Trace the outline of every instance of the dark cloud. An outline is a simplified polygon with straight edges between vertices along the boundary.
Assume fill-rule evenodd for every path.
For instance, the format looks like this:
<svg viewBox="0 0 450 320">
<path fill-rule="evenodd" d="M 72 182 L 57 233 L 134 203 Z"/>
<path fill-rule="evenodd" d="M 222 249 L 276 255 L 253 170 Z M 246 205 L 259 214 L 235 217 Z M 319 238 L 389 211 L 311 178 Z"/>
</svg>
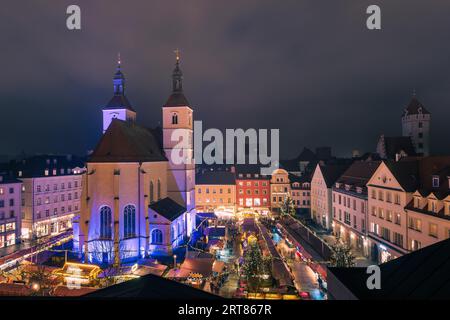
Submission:
<svg viewBox="0 0 450 320">
<path fill-rule="evenodd" d="M 401 132 L 400 116 L 415 87 L 419 98 L 432 113 L 432 149 L 437 152 L 450 152 L 448 127 L 450 95 L 450 43 L 448 39 L 450 4 L 439 0 L 376 1 L 382 8 L 382 31 L 369 31 L 365 28 L 366 8 L 373 3 L 365 0 L 343 1 L 295 0 L 274 1 L 249 0 L 237 1 L 127 1 L 93 0 L 59 1 L 55 0 L 25 1 L 3 0 L 0 15 L 0 35 L 2 40 L 0 94 L 2 98 L 2 122 L 0 134 L 0 154 L 21 152 L 83 152 L 94 147 L 101 131 L 101 108 L 109 99 L 112 93 L 111 78 L 114 71 L 117 52 L 122 52 L 123 69 L 127 78 L 127 94 L 137 110 L 139 122 L 154 126 L 160 121 L 161 107 L 170 92 L 170 76 L 174 61 L 173 50 L 178 47 L 182 50 L 182 66 L 185 76 L 185 91 L 195 110 L 196 118 L 203 120 L 205 127 L 232 128 L 238 127 L 281 128 L 283 154 L 293 156 L 304 146 L 332 145 L 339 155 L 349 154 L 352 149 L 374 150 L 379 133 L 395 135 Z M 82 12 L 82 32 L 72 32 L 65 28 L 65 7 L 74 3 L 80 5 Z"/>
</svg>

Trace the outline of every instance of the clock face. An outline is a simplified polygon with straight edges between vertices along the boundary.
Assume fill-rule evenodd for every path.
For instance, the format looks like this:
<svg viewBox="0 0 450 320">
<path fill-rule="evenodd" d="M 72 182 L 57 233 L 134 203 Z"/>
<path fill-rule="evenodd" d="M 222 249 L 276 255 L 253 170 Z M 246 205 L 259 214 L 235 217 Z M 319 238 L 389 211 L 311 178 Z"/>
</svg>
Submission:
<svg viewBox="0 0 450 320">
<path fill-rule="evenodd" d="M 113 112 L 109 115 L 111 115 L 111 118 L 116 118 L 120 115 L 119 114 L 118 112 Z"/>
</svg>

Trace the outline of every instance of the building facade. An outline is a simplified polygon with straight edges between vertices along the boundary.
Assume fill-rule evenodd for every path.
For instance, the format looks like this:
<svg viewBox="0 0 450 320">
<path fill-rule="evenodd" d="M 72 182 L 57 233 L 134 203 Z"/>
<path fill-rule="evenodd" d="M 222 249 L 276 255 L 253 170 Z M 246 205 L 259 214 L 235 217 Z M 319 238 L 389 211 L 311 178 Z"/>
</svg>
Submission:
<svg viewBox="0 0 450 320">
<path fill-rule="evenodd" d="M 5 176 L 0 175 L 0 248 L 2 248 L 10 246 L 20 242 L 21 236 L 21 201 L 22 184 L 19 180 Z"/>
<path fill-rule="evenodd" d="M 290 175 L 289 180 L 290 178 L 290 183 L 291 197 L 294 203 L 294 205 L 298 213 L 310 216 L 311 202 L 311 186 L 310 177 L 306 175 L 299 177 L 294 175 Z"/>
<path fill-rule="evenodd" d="M 273 171 L 270 183 L 270 188 L 271 204 L 272 212 L 276 214 L 276 213 L 280 213 L 281 208 L 286 198 L 291 196 L 291 187 L 289 177 L 289 173 L 285 170 L 280 168 Z"/>
<path fill-rule="evenodd" d="M 12 161 L 9 164 L 10 173 L 22 181 L 22 205 L 21 214 L 22 218 L 21 227 L 21 236 L 23 240 L 30 240 L 48 236 L 55 236 L 72 228 L 72 220 L 80 213 L 80 202 L 82 186 L 82 174 L 84 171 L 84 164 L 83 159 L 70 155 L 65 156 L 49 155 L 40 155 Z"/>
<path fill-rule="evenodd" d="M 86 261 L 97 263 L 120 263 L 120 261 L 133 260 L 146 256 L 171 255 L 178 246 L 185 241 L 195 227 L 194 190 L 195 180 L 192 153 L 192 130 L 193 120 L 192 111 L 182 91 L 182 77 L 178 56 L 172 78 L 173 78 L 173 91 L 162 110 L 163 127 L 160 136 L 157 131 L 137 125 L 134 119 L 113 118 L 87 163 L 87 171 L 83 178 L 83 187 L 80 218 L 74 228 L 74 245 Z M 116 97 L 116 87 L 120 86 L 118 101 L 128 101 L 124 95 L 125 77 L 119 79 L 115 76 L 113 82 Z M 172 132 L 177 129 L 184 134 L 179 144 L 171 140 Z M 173 151 L 184 156 L 181 163 L 173 161 Z M 115 107 L 119 110 L 130 107 L 120 104 Z M 115 110 L 108 105 L 106 115 Z"/>
<path fill-rule="evenodd" d="M 380 161 L 355 161 L 339 178 L 332 188 L 333 222 L 333 232 L 335 236 L 341 239 L 351 246 L 355 250 L 367 257 L 369 256 L 369 242 L 367 237 L 368 223 L 368 201 L 366 184 L 380 164 Z"/>
<path fill-rule="evenodd" d="M 373 259 L 381 262 L 385 262 L 407 253 L 448 238 L 450 228 L 449 221 L 449 191 L 450 187 L 448 179 L 450 163 L 450 157 L 427 157 L 418 159 L 407 159 L 397 162 L 384 161 L 379 167 L 368 183 L 369 201 L 369 234 Z"/>
<path fill-rule="evenodd" d="M 322 164 L 318 163 L 311 179 L 311 218 L 318 224 L 325 229 L 331 230 L 333 221 L 332 198 L 332 187 L 343 172 L 348 168 L 349 164 Z"/>
<path fill-rule="evenodd" d="M 196 202 L 196 212 L 214 212 L 219 216 L 234 216 L 236 209 L 236 181 L 234 172 L 224 171 L 208 171 L 210 172 L 205 172 L 196 176 L 195 196 Z"/>
<path fill-rule="evenodd" d="M 270 195 L 270 177 L 266 175 L 261 175 L 258 171 L 241 169 L 238 168 L 236 174 L 236 206 L 238 212 L 252 212 L 260 214 L 267 215 L 269 212 L 271 204 Z"/>
</svg>

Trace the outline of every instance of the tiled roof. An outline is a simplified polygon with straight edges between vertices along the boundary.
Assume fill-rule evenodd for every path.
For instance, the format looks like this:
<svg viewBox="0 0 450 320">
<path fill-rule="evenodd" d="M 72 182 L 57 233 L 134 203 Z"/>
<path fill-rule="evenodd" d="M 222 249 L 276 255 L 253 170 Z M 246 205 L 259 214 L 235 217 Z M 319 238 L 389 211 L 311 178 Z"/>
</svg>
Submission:
<svg viewBox="0 0 450 320">
<path fill-rule="evenodd" d="M 366 272 L 366 268 L 329 268 L 329 272 L 333 274 L 339 281 L 343 285 L 358 299 L 448 299 L 450 295 L 450 239 L 447 239 L 380 265 L 381 273 L 381 289 L 377 290 L 369 290 L 366 284 L 368 276 Z M 334 298 L 339 298 L 331 282 L 328 287 L 329 291 Z"/>
<path fill-rule="evenodd" d="M 128 100 L 125 95 L 114 95 L 113 97 L 103 109 L 107 110 L 112 109 L 120 109 L 118 108 L 128 109 L 132 111 L 135 111 Z"/>
<path fill-rule="evenodd" d="M 357 186 L 364 187 L 372 176 L 373 174 L 380 165 L 381 161 L 355 161 L 350 166 L 339 178 L 336 182 Z"/>
<path fill-rule="evenodd" d="M 430 114 L 430 112 L 425 108 L 421 102 L 420 103 L 416 97 L 417 96 L 413 96 L 411 100 L 405 109 L 404 114 L 404 116 L 409 115 L 426 114 Z"/>
<path fill-rule="evenodd" d="M 190 106 L 189 102 L 188 101 L 182 92 L 173 92 L 169 97 L 164 106 L 166 107 L 185 106 Z"/>
<path fill-rule="evenodd" d="M 396 154 L 401 153 L 399 152 L 404 151 L 408 156 L 412 156 L 416 155 L 415 149 L 413 144 L 411 138 L 407 136 L 407 137 L 402 136 L 394 137 L 388 137 L 384 136 L 384 141 L 386 156 L 389 159 L 395 159 Z"/>
<path fill-rule="evenodd" d="M 195 180 L 197 185 L 235 185 L 235 174 L 231 172 L 225 171 L 206 171 L 208 172 L 201 173 L 196 175 L 196 180 Z"/>
<path fill-rule="evenodd" d="M 346 164 L 332 164 L 320 165 L 320 169 L 324 177 L 327 187 L 330 188 L 345 171 L 350 165 L 350 163 Z"/>
<path fill-rule="evenodd" d="M 72 155 L 53 155 L 49 154 L 47 155 L 40 155 L 25 157 L 20 159 L 12 160 L 10 162 L 0 165 L 0 174 L 2 174 L 9 179 L 17 178 L 24 178 L 45 177 L 45 170 L 48 170 L 48 176 L 56 176 L 71 175 L 74 173 L 68 169 L 81 168 L 85 166 L 83 158 Z M 19 170 L 23 174 L 19 177 Z M 54 170 L 56 174 L 53 174 Z"/>
<path fill-rule="evenodd" d="M 176 202 L 170 198 L 167 197 L 163 199 L 149 205 L 149 207 L 157 213 L 164 217 L 170 221 L 173 221 L 179 217 L 184 213 L 186 212 L 186 208 L 180 205 Z"/>
<path fill-rule="evenodd" d="M 97 146 L 91 156 L 88 162 L 146 162 L 167 161 L 163 151 L 158 140 L 149 129 L 139 126 L 132 122 L 128 122 L 116 119 L 113 119 L 109 127 L 100 140 Z"/>
<path fill-rule="evenodd" d="M 222 299 L 220 297 L 181 283 L 161 277 L 151 274 L 135 279 L 127 281 L 102 289 L 100 289 L 82 297 L 89 298 L 138 298 L 145 299 L 168 300 L 176 300 L 181 298 L 189 300 L 200 299 L 204 300 L 215 299 Z"/>
</svg>

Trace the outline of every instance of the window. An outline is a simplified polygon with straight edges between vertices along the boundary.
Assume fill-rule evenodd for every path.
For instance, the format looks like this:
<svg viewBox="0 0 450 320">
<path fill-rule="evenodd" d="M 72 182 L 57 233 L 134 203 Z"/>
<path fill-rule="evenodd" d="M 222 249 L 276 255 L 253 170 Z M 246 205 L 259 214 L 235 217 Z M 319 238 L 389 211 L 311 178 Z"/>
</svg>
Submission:
<svg viewBox="0 0 450 320">
<path fill-rule="evenodd" d="M 386 202 L 391 203 L 392 201 L 392 194 L 389 192 L 387 192 L 386 195 Z"/>
<path fill-rule="evenodd" d="M 383 201 L 384 199 L 383 195 L 383 191 L 380 190 L 378 193 L 378 200 Z"/>
<path fill-rule="evenodd" d="M 429 226 L 429 236 L 433 237 L 434 238 L 438 238 L 438 228 L 437 224 L 433 223 L 430 223 Z"/>
<path fill-rule="evenodd" d="M 124 209 L 124 238 L 128 238 L 136 236 L 135 235 L 135 206 L 133 205 L 126 205 Z"/>
<path fill-rule="evenodd" d="M 376 190 L 373 189 L 371 192 L 371 195 L 372 199 L 376 199 Z"/>
<path fill-rule="evenodd" d="M 111 210 L 112 209 L 107 206 L 102 206 L 100 209 L 100 238 L 103 239 L 111 239 L 112 237 L 112 215 Z"/>
<path fill-rule="evenodd" d="M 421 232 L 421 220 L 417 218 L 409 217 L 408 226 L 411 229 L 416 231 Z"/>
<path fill-rule="evenodd" d="M 395 232 L 393 234 L 393 243 L 400 247 L 403 247 L 403 235 L 399 233 Z"/>
<path fill-rule="evenodd" d="M 177 123 L 178 125 L 178 115 L 177 113 L 173 113 L 172 116 L 172 124 L 176 125 Z"/>
<path fill-rule="evenodd" d="M 432 179 L 432 187 L 434 188 L 438 188 L 440 184 L 439 182 L 439 178 L 438 176 L 434 176 Z"/>
<path fill-rule="evenodd" d="M 163 242 L 163 235 L 162 231 L 158 229 L 154 229 L 152 232 L 151 237 L 152 244 L 162 244 Z"/>
<path fill-rule="evenodd" d="M 158 201 L 161 200 L 161 183 L 159 179 L 158 178 L 157 187 L 157 197 Z"/>
<path fill-rule="evenodd" d="M 397 193 L 396 192 L 394 197 L 395 199 L 395 204 L 399 205 L 400 203 L 400 195 Z"/>
<path fill-rule="evenodd" d="M 413 251 L 418 250 L 421 248 L 421 242 L 420 242 L 416 240 L 411 240 L 410 249 L 411 250 Z"/>
<path fill-rule="evenodd" d="M 351 220 L 350 222 L 351 218 L 350 213 L 346 212 L 344 212 L 345 214 L 345 224 L 349 225 L 351 224 Z"/>
<path fill-rule="evenodd" d="M 382 227 L 381 230 L 381 237 L 386 240 L 389 241 L 390 241 L 390 230 L 386 228 Z"/>
<path fill-rule="evenodd" d="M 154 188 L 153 181 L 150 181 L 150 186 L 149 197 L 150 203 L 153 203 L 154 201 Z"/>
</svg>

